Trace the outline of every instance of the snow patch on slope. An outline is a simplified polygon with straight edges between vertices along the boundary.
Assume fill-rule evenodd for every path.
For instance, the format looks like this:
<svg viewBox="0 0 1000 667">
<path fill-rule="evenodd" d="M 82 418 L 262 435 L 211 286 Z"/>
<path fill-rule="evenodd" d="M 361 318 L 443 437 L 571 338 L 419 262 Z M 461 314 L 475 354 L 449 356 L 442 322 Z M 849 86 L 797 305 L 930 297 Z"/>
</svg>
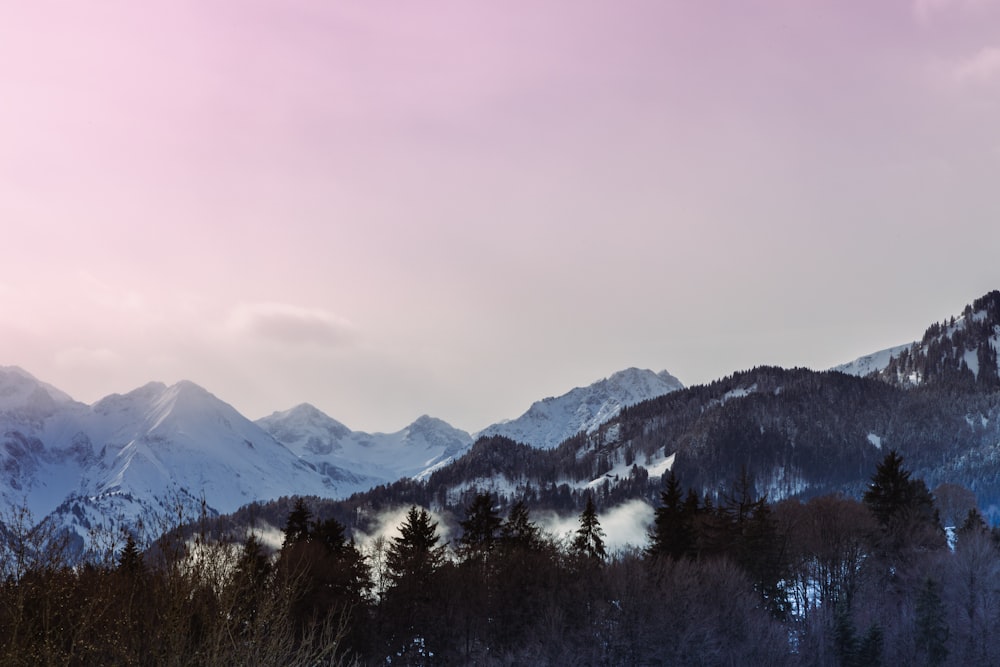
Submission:
<svg viewBox="0 0 1000 667">
<path fill-rule="evenodd" d="M 888 366 L 892 358 L 896 357 L 903 351 L 911 348 L 915 343 L 908 343 L 881 350 L 858 358 L 850 362 L 833 367 L 831 370 L 860 377 L 864 377 L 883 370 Z"/>
<path fill-rule="evenodd" d="M 477 433 L 476 437 L 500 435 L 537 447 L 547 449 L 555 447 L 567 439 L 581 432 L 593 433 L 602 425 L 619 414 L 622 408 L 684 388 L 682 384 L 666 371 L 658 372 L 629 368 L 588 386 L 575 388 L 560 396 L 547 398 L 532 404 L 526 412 L 516 419 L 494 424 Z"/>
</svg>

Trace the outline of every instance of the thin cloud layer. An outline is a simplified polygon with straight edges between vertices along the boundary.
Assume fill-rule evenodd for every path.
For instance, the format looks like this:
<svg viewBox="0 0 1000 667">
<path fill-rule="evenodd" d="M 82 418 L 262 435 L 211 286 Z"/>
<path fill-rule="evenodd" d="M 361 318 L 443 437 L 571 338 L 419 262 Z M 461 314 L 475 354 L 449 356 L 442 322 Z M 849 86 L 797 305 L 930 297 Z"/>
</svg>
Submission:
<svg viewBox="0 0 1000 667">
<path fill-rule="evenodd" d="M 959 63 L 955 69 L 955 77 L 959 83 L 979 84 L 1000 83 L 1000 47 L 991 46 L 982 49 L 972 57 Z"/>
<path fill-rule="evenodd" d="M 324 347 L 343 347 L 350 344 L 354 337 L 354 329 L 350 323 L 330 313 L 318 308 L 305 308 L 289 304 L 277 303 L 243 304 L 235 308 L 230 319 L 230 324 L 237 332 L 284 344 L 296 345 L 303 344 L 312 344 Z"/>
</svg>

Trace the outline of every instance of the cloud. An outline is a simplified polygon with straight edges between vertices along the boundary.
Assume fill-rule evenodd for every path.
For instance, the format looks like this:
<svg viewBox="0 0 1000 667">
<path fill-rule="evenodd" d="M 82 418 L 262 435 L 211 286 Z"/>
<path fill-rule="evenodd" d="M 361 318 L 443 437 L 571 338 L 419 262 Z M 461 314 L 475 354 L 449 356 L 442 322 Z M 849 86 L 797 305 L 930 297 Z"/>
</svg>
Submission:
<svg viewBox="0 0 1000 667">
<path fill-rule="evenodd" d="M 913 13 L 917 20 L 923 23 L 927 23 L 941 14 L 952 12 L 966 12 L 970 10 L 976 10 L 992 6 L 1000 5 L 1000 1 L 996 0 L 913 0 Z"/>
<path fill-rule="evenodd" d="M 983 84 L 1000 78 L 1000 47 L 984 47 L 976 55 L 961 62 L 954 68 L 954 74 L 957 81 L 961 83 L 974 84 Z"/>
<path fill-rule="evenodd" d="M 354 330 L 350 323 L 324 310 L 279 303 L 242 304 L 235 308 L 230 318 L 230 326 L 240 334 L 249 335 L 279 343 L 294 344 L 313 344 L 325 347 L 341 347 L 351 342 Z"/>
<path fill-rule="evenodd" d="M 265 521 L 257 520 L 250 526 L 246 526 L 239 530 L 233 530 L 234 534 L 242 533 L 244 540 L 252 534 L 263 545 L 276 551 L 280 549 L 284 541 L 284 531 L 276 527 Z"/>
<path fill-rule="evenodd" d="M 640 500 L 634 500 L 609 509 L 597 517 L 606 536 L 606 547 L 609 553 L 632 547 L 643 547 L 648 540 L 648 529 L 653 519 L 653 507 Z M 579 525 L 579 516 L 560 516 L 553 514 L 544 514 L 536 518 L 539 524 L 545 530 L 559 539 L 571 540 Z"/>
<path fill-rule="evenodd" d="M 354 537 L 359 546 L 363 550 L 370 549 L 373 542 L 378 538 L 389 540 L 400 535 L 399 529 L 406 519 L 411 506 L 402 506 L 380 513 L 374 520 L 372 530 L 368 533 L 356 531 Z M 438 545 L 444 544 L 451 539 L 450 531 L 444 518 L 430 510 L 432 520 L 438 523 L 437 532 L 439 539 Z"/>
</svg>

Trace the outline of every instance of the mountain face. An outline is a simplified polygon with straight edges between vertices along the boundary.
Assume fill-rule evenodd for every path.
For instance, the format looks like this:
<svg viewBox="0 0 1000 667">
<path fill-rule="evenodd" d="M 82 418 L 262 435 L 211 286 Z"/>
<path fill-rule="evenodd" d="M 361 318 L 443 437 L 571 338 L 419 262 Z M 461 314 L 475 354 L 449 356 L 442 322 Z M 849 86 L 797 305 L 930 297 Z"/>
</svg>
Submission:
<svg viewBox="0 0 1000 667">
<path fill-rule="evenodd" d="M 678 390 L 621 409 L 619 414 L 596 428 L 584 430 L 549 449 L 533 448 L 501 435 L 483 436 L 462 458 L 428 475 L 422 484 L 400 483 L 377 489 L 327 509 L 345 522 L 367 530 L 365 512 L 414 503 L 435 507 L 454 520 L 460 519 L 477 491 L 490 491 L 502 508 L 523 499 L 534 509 L 579 512 L 588 496 L 604 508 L 638 499 L 655 506 L 663 487 L 662 475 L 672 470 L 683 485 L 718 504 L 745 470 L 756 492 L 775 502 L 784 498 L 837 493 L 860 497 L 889 448 L 898 451 L 915 477 L 923 479 L 932 491 L 944 484 L 964 486 L 975 494 L 982 511 L 992 523 L 1000 522 L 1000 391 L 996 350 L 1000 344 L 1000 292 L 991 292 L 944 322 L 931 325 L 918 342 L 879 352 L 831 371 L 758 367 L 711 383 Z"/>
<path fill-rule="evenodd" d="M 355 432 L 308 404 L 303 404 L 283 412 L 277 412 L 255 423 L 296 454 L 322 472 L 343 469 L 350 470 L 370 482 L 364 488 L 414 476 L 451 460 L 472 445 L 472 436 L 438 419 L 422 416 L 406 428 L 394 433 L 375 433 Z"/>
<path fill-rule="evenodd" d="M 199 386 L 185 381 L 172 386 L 152 382 L 124 395 L 113 394 L 89 406 L 72 400 L 68 395 L 15 367 L 0 368 L 0 497 L 7 508 L 26 508 L 35 521 L 47 520 L 67 530 L 78 550 L 90 548 L 92 531 L 115 535 L 123 529 L 157 534 L 181 516 L 190 521 L 203 512 L 212 515 L 229 513 L 253 501 L 265 501 L 289 495 L 312 495 L 337 499 L 403 478 L 424 478 L 469 451 L 474 437 L 426 415 L 394 434 L 355 432 L 307 403 L 253 422 Z M 520 427 L 527 441 L 543 447 L 618 414 L 622 406 L 674 389 L 680 384 L 668 374 L 630 369 L 587 387 L 535 404 L 524 417 L 506 424 Z M 0 525 L 14 517 L 0 516 Z M 542 414 L 545 428 L 537 425 Z"/>
<path fill-rule="evenodd" d="M 926 385 L 941 387 L 974 385 L 984 391 L 1000 390 L 1000 377 L 997 350 L 1000 345 L 1000 291 L 993 291 L 965 307 L 961 315 L 930 326 L 920 341 L 899 352 L 877 375 L 884 381 L 898 386 L 911 387 Z"/>
<path fill-rule="evenodd" d="M 26 505 L 37 518 L 50 517 L 73 533 L 84 547 L 90 528 L 155 527 L 181 509 L 189 518 L 199 510 L 203 498 L 208 514 L 229 512 L 249 502 L 294 494 L 336 498 L 371 489 L 337 506 L 349 526 L 388 505 L 415 503 L 461 512 L 477 489 L 493 491 L 502 504 L 525 498 L 531 507 L 577 512 L 588 495 L 602 507 L 637 499 L 656 505 L 665 472 L 674 470 L 683 485 L 717 500 L 745 470 L 770 501 L 833 492 L 860 495 L 887 449 L 899 450 L 912 472 L 933 488 L 944 483 L 965 485 L 975 493 L 986 516 L 997 522 L 1000 512 L 1000 292 L 991 292 L 944 321 L 930 325 L 918 342 L 869 355 L 832 371 L 759 367 L 708 384 L 683 389 L 670 374 L 629 369 L 586 387 L 535 403 L 518 419 L 493 425 L 473 436 L 425 415 L 397 433 L 357 433 L 306 404 L 252 423 L 203 389 L 186 382 L 169 387 L 156 383 L 85 406 L 18 369 L 0 368 L 0 494 L 8 506 Z"/>
<path fill-rule="evenodd" d="M 112 395 L 90 406 L 78 403 L 19 369 L 4 368 L 0 373 L 0 493 L 7 508 L 27 508 L 36 522 L 46 518 L 67 529 L 79 550 L 88 547 L 92 528 L 115 533 L 123 527 L 134 531 L 140 526 L 154 533 L 181 515 L 194 520 L 203 509 L 211 514 L 230 512 L 253 500 L 267 500 L 294 492 L 333 496 L 340 489 L 332 482 L 225 403 L 191 382 L 169 386 L 154 382 L 124 395 Z"/>
<path fill-rule="evenodd" d="M 920 340 L 873 353 L 831 369 L 858 376 L 871 376 L 896 386 L 911 388 L 923 385 L 966 385 L 973 383 L 986 390 L 1000 389 L 1000 364 L 997 357 L 997 350 L 1000 346 L 1000 291 L 992 291 L 965 307 L 961 314 L 929 326 Z"/>
<path fill-rule="evenodd" d="M 623 407 L 682 388 L 681 382 L 668 373 L 630 368 L 582 388 L 576 388 L 560 396 L 536 402 L 519 418 L 490 426 L 473 436 L 440 420 L 424 416 L 396 434 L 355 432 L 307 403 L 283 412 L 278 412 L 257 421 L 258 425 L 291 450 L 322 471 L 329 466 L 350 470 L 381 483 L 388 483 L 403 478 L 426 478 L 431 472 L 448 464 L 469 449 L 476 438 L 502 435 L 535 447 L 551 448 L 581 431 L 592 432 L 603 423 L 617 415 Z"/>
<path fill-rule="evenodd" d="M 544 399 L 535 403 L 520 417 L 490 426 L 477 433 L 477 437 L 502 436 L 543 449 L 550 449 L 580 432 L 592 433 L 601 425 L 619 414 L 622 408 L 681 389 L 684 385 L 665 370 L 657 374 L 652 371 L 629 368 L 583 388 L 576 388 L 558 397 Z"/>
</svg>

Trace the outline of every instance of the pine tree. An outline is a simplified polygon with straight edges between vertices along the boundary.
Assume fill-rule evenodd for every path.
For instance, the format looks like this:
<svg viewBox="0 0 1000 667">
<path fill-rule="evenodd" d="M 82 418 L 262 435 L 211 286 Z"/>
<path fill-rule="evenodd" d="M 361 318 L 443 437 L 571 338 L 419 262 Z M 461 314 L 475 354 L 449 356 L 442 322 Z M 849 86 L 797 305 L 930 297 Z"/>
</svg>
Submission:
<svg viewBox="0 0 1000 667">
<path fill-rule="evenodd" d="M 884 634 L 881 628 L 878 624 L 872 624 L 867 632 L 861 641 L 857 655 L 857 663 L 858 667 L 879 667 L 883 664 Z"/>
<path fill-rule="evenodd" d="M 687 513 L 687 504 L 682 499 L 679 481 L 671 469 L 665 489 L 661 494 L 661 506 L 655 509 L 653 525 L 650 532 L 650 544 L 645 551 L 649 558 L 668 557 L 677 561 L 691 550 L 693 516 Z M 695 507 L 697 501 L 695 496 Z"/>
<path fill-rule="evenodd" d="M 240 634 L 251 633 L 265 592 L 266 585 L 272 569 L 271 564 L 255 534 L 249 534 L 244 543 L 230 579 L 235 599 L 235 607 L 233 611 L 233 620 L 237 622 Z"/>
<path fill-rule="evenodd" d="M 989 534 L 989 528 L 981 514 L 976 507 L 969 509 L 967 514 L 961 526 L 958 528 L 956 537 L 959 545 L 964 546 L 964 543 L 974 536 Z"/>
<path fill-rule="evenodd" d="M 234 578 L 255 586 L 261 584 L 267 577 L 271 569 L 270 560 L 263 551 L 262 546 L 256 535 L 252 533 L 245 540 L 234 570 Z"/>
<path fill-rule="evenodd" d="M 842 667 L 855 667 L 858 663 L 859 646 L 854 625 L 846 605 L 839 604 L 834 612 L 833 642 L 834 652 L 839 662 Z"/>
<path fill-rule="evenodd" d="M 284 531 L 284 535 L 283 548 L 296 543 L 307 541 L 310 536 L 310 522 L 312 515 L 302 498 L 297 498 L 293 508 L 288 517 Z"/>
<path fill-rule="evenodd" d="M 346 537 L 346 530 L 343 524 L 342 524 L 333 517 L 321 522 L 314 522 L 312 526 L 311 539 L 322 545 L 329 553 L 338 555 L 342 553 L 348 544 Z"/>
<path fill-rule="evenodd" d="M 460 553 L 466 560 L 484 560 L 493 550 L 496 544 L 501 527 L 502 521 L 494 508 L 490 494 L 482 493 L 476 495 L 472 503 L 466 510 L 466 519 L 460 522 L 463 532 L 460 542 Z"/>
<path fill-rule="evenodd" d="M 950 634 L 944 606 L 938 592 L 938 585 L 934 580 L 928 577 L 917 596 L 916 605 L 916 632 L 917 648 L 926 656 L 926 664 L 933 666 L 942 665 L 948 656 L 947 642 Z"/>
<path fill-rule="evenodd" d="M 409 510 L 406 518 L 400 528 L 400 535 L 392 538 L 387 555 L 387 564 L 390 581 L 397 586 L 405 583 L 420 584 L 426 583 L 434 572 L 443 564 L 446 546 L 438 546 L 439 538 L 437 531 L 438 523 L 432 520 L 428 510 L 414 506 Z"/>
<path fill-rule="evenodd" d="M 911 473 L 902 466 L 903 459 L 895 450 L 891 450 L 877 467 L 868 489 L 863 496 L 863 501 L 881 525 L 883 533 L 883 548 L 886 556 L 893 557 L 903 553 L 906 547 L 916 545 L 928 547 L 944 546 L 944 534 L 932 496 L 923 479 L 911 479 Z"/>
<path fill-rule="evenodd" d="M 579 518 L 579 526 L 572 544 L 573 552 L 593 562 L 602 562 L 607 556 L 604 540 L 605 535 L 598 519 L 595 506 L 592 497 L 588 496 L 586 506 Z"/>
<path fill-rule="evenodd" d="M 911 473 L 902 467 L 902 458 L 895 450 L 891 450 L 876 467 L 876 471 L 868 488 L 863 496 L 863 501 L 869 508 L 882 525 L 888 525 L 894 517 L 910 503 L 912 493 L 910 479 Z"/>
<path fill-rule="evenodd" d="M 143 573 L 145 569 L 143 559 L 143 555 L 131 533 L 127 533 L 126 541 L 118 560 L 118 570 L 131 575 L 138 575 Z"/>
<path fill-rule="evenodd" d="M 541 536 L 541 531 L 537 525 L 531 521 L 528 509 L 523 500 L 518 500 L 511 508 L 507 519 L 502 525 L 500 531 L 500 542 L 506 552 L 520 549 L 532 550 L 540 546 Z"/>
</svg>

